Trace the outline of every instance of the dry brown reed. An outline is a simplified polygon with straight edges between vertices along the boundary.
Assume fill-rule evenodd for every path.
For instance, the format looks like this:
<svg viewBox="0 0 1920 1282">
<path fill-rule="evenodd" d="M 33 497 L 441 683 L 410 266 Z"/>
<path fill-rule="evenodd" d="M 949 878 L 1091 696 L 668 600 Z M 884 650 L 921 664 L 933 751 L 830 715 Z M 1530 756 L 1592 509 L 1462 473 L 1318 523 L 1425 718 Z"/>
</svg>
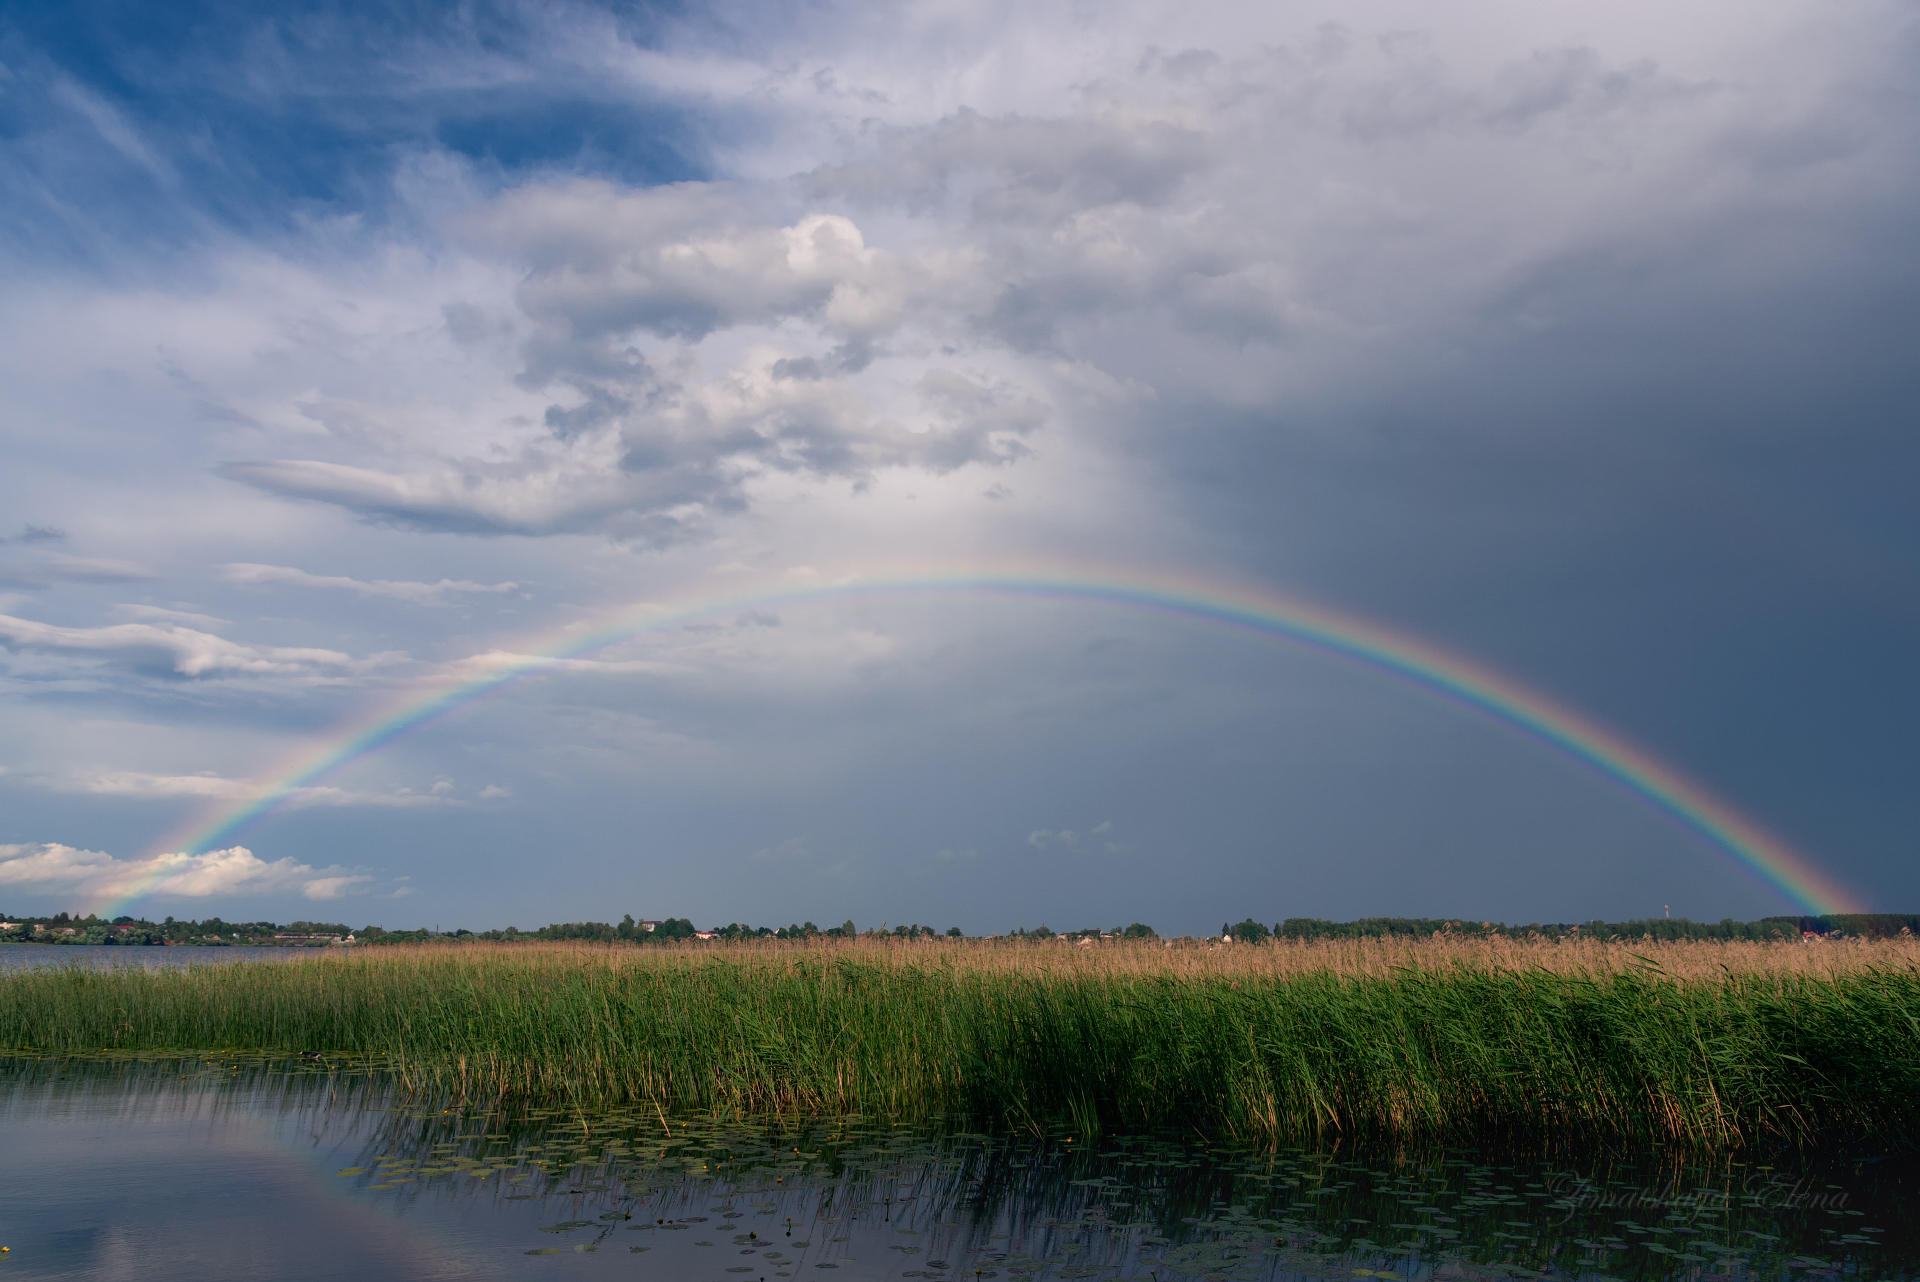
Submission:
<svg viewBox="0 0 1920 1282">
<path fill-rule="evenodd" d="M 1532 971 L 1596 977 L 1652 972 L 1676 981 L 1721 981 L 1730 975 L 1821 979 L 1875 970 L 1920 968 L 1920 938 L 1825 940 L 1811 942 L 1686 940 L 1679 941 L 1436 936 L 1335 939 L 1271 939 L 1254 944 L 1187 938 L 1168 940 L 1034 941 L 1013 937 L 906 939 L 892 938 L 708 941 L 642 946 L 572 942 L 387 945 L 378 951 L 396 958 L 496 957 L 542 955 L 580 965 L 618 967 L 681 964 L 700 959 L 814 959 L 838 957 L 885 967 L 950 967 L 967 971 L 1082 977 L 1282 980 L 1305 976 L 1389 978 L 1402 971 Z M 336 961 L 348 950 L 326 954 Z"/>
</svg>

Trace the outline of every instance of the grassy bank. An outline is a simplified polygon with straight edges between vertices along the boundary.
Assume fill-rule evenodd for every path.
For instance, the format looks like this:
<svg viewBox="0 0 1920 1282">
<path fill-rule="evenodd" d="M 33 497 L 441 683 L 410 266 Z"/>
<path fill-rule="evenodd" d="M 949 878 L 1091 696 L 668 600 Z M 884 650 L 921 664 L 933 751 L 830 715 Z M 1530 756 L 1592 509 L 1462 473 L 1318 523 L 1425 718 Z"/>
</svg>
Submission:
<svg viewBox="0 0 1920 1282">
<path fill-rule="evenodd" d="M 1735 1144 L 1849 1135 L 1904 1138 L 1920 1123 L 1920 944 L 1642 944 L 1425 941 L 1280 942 L 1219 948 L 958 943 L 711 946 L 674 950 L 563 946 L 437 947 L 169 971 L 63 969 L 13 974 L 0 981 L 0 1045 L 64 1052 L 254 1048 L 379 1054 L 424 1086 L 602 1104 L 650 1102 L 672 1109 L 908 1113 L 944 1108 L 990 1111 L 1018 1124 L 1131 1125 L 1178 1120 L 1212 1133 L 1265 1142 L 1328 1132 L 1462 1137 L 1495 1133 Z"/>
</svg>

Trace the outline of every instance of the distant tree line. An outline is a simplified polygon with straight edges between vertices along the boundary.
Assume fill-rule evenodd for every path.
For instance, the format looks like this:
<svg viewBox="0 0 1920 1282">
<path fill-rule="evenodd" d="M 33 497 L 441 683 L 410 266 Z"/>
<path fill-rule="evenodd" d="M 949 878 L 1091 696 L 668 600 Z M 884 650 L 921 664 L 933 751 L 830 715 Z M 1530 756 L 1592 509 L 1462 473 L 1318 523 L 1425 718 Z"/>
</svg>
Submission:
<svg viewBox="0 0 1920 1282">
<path fill-rule="evenodd" d="M 1814 917 L 1768 917 L 1763 922 L 1784 924 L 1802 933 L 1833 934 L 1864 938 L 1888 938 L 1908 934 L 1920 934 L 1920 915 L 1886 914 L 1832 914 Z"/>
<path fill-rule="evenodd" d="M 685 917 L 643 923 L 627 913 L 619 923 L 588 922 L 554 923 L 531 931 L 512 927 L 493 930 L 386 929 L 372 924 L 354 932 L 341 923 L 259 921 L 234 923 L 213 917 L 198 921 L 167 918 L 157 923 L 124 915 L 108 920 L 63 912 L 49 916 L 0 916 L 0 943 L 231 946 L 301 946 L 353 939 L 356 943 L 491 942 L 576 941 L 644 945 L 708 938 L 726 941 L 964 937 L 958 926 L 942 932 L 916 923 L 860 932 L 852 920 L 824 929 L 809 921 L 772 928 L 736 922 L 701 932 Z M 1448 935 L 1463 938 L 1588 938 L 1634 940 L 1781 940 L 1805 936 L 1879 938 L 1920 933 L 1920 914 L 1836 914 L 1817 916 L 1776 916 L 1745 923 L 1728 918 L 1716 923 L 1664 918 L 1611 922 L 1513 924 L 1449 919 L 1377 917 L 1341 922 L 1312 918 L 1287 918 L 1270 926 L 1252 919 L 1222 924 L 1220 935 L 1247 944 L 1271 939 L 1352 939 Z M 1036 942 L 1159 938 L 1153 928 L 1138 921 L 1129 925 L 1057 932 L 1045 925 L 1011 930 L 1005 938 Z"/>
<path fill-rule="evenodd" d="M 1582 923 L 1532 923 L 1525 925 L 1445 919 L 1368 918 L 1343 923 L 1310 918 L 1290 918 L 1269 928 L 1250 920 L 1222 930 L 1238 939 L 1257 941 L 1271 935 L 1294 939 L 1453 935 L 1465 937 L 1554 938 L 1578 937 L 1632 940 L 1762 940 L 1797 939 L 1807 934 L 1864 938 L 1896 937 L 1903 932 L 1920 933 L 1920 916 L 1889 914 L 1840 914 L 1820 916 L 1774 916 L 1747 923 L 1728 918 L 1714 924 L 1682 918 L 1652 918 L 1609 923 L 1598 919 Z"/>
<path fill-rule="evenodd" d="M 710 938 L 726 940 L 831 938 L 935 936 L 933 927 L 903 926 L 891 931 L 858 931 L 852 920 L 824 929 L 809 921 L 780 927 L 752 926 L 738 922 L 701 931 L 685 917 L 643 923 L 627 913 L 619 923 L 593 922 L 556 923 L 530 931 L 514 927 L 478 932 L 461 929 L 453 932 L 393 931 L 370 926 L 358 934 L 360 942 L 384 944 L 435 941 L 477 941 L 504 942 L 571 941 L 638 944 L 669 944 L 695 938 Z M 956 926 L 946 933 L 955 936 L 961 934 Z"/>
</svg>

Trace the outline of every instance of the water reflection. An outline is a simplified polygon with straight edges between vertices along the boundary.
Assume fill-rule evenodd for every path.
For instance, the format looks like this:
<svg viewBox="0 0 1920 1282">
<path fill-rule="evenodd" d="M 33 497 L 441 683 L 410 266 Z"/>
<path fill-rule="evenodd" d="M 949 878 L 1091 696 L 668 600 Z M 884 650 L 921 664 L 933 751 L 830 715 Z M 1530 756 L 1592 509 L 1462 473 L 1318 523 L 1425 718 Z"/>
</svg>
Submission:
<svg viewBox="0 0 1920 1282">
<path fill-rule="evenodd" d="M 542 1277 L 605 1272 L 615 1257 L 623 1275 L 691 1282 L 924 1278 L 955 1282 L 1098 1278 L 1131 1282 L 1262 1282 L 1302 1278 L 1383 1279 L 1908 1277 L 1920 1249 L 1910 1230 L 1914 1167 L 1908 1158 L 1726 1159 L 1501 1154 L 1466 1150 L 1251 1150 L 1163 1133 L 1111 1136 L 988 1134 L 951 1117 L 911 1126 L 874 1118 L 792 1121 L 673 1118 L 651 1110 L 589 1113 L 553 1108 L 490 1109 L 409 1103 L 374 1066 L 212 1055 L 185 1060 L 7 1061 L 4 1066 L 9 1185 L 49 1166 L 83 1173 L 56 1207 L 36 1199 L 48 1223 L 21 1223 L 15 1197 L 0 1212 L 14 1250 L 7 1267 L 37 1278 L 140 1276 Z M 214 1233 L 226 1244 L 219 1263 L 178 1239 Z M 326 1258 L 315 1259 L 311 1224 L 325 1224 Z M 126 1153 L 166 1153 L 159 1166 Z"/>
</svg>

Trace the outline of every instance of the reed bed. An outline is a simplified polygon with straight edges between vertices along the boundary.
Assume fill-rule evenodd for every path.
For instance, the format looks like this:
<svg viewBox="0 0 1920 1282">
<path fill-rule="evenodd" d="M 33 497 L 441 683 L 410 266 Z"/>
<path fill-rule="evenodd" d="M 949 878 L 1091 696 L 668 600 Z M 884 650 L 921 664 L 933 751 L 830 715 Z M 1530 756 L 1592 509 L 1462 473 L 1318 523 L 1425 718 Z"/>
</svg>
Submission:
<svg viewBox="0 0 1920 1282">
<path fill-rule="evenodd" d="M 1909 940 L 1814 945 L 1437 939 L 1270 942 L 1259 945 L 807 942 L 665 948 L 514 944 L 362 949 L 287 962 L 168 969 L 34 970 L 0 978 L 0 1045 L 48 1052 L 258 1050 L 378 1056 L 412 1085 L 461 1093 L 731 1114 L 983 1112 L 1026 1127 L 1184 1124 L 1206 1133 L 1264 1144 L 1334 1134 L 1443 1139 L 1498 1135 L 1724 1146 L 1866 1137 L 1902 1142 L 1920 1119 L 1920 944 Z"/>
</svg>

